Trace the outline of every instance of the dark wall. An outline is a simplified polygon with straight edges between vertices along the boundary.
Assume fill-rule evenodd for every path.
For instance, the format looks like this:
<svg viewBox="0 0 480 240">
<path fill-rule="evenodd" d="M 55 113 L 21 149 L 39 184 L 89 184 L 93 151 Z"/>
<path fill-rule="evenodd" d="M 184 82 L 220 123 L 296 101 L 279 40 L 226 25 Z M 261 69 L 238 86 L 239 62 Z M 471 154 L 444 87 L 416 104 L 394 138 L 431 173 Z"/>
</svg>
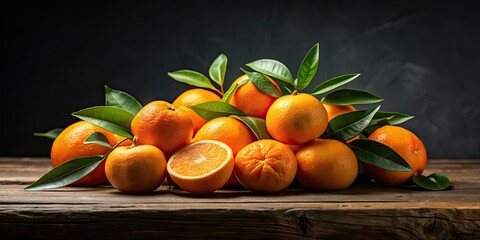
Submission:
<svg viewBox="0 0 480 240">
<path fill-rule="evenodd" d="M 107 84 L 113 88 L 125 90 L 138 98 L 144 104 L 156 99 L 172 100 L 189 86 L 174 81 L 167 76 L 168 71 L 188 68 L 207 73 L 210 62 L 221 52 L 229 56 L 228 84 L 241 74 L 240 68 L 246 63 L 261 58 L 274 58 L 283 62 L 295 72 L 304 55 L 314 43 L 320 42 L 320 64 L 315 83 L 340 74 L 360 72 L 362 76 L 347 87 L 366 89 L 385 98 L 381 108 L 386 111 L 398 111 L 416 115 L 415 119 L 403 125 L 416 133 L 426 144 L 430 158 L 480 158 L 480 103 L 478 96 L 480 82 L 478 78 L 480 46 L 479 16 L 473 2 L 461 1 L 444 3 L 437 1 L 247 1 L 198 1 L 192 4 L 185 1 L 131 1 L 127 2 L 107 1 L 65 1 L 58 3 L 47 1 L 12 1 L 2 7 L 2 19 L 1 124 L 2 132 L 0 156 L 48 156 L 51 142 L 45 139 L 33 137 L 32 133 L 66 126 L 76 120 L 69 113 L 86 107 L 103 104 L 103 86 Z"/>
</svg>

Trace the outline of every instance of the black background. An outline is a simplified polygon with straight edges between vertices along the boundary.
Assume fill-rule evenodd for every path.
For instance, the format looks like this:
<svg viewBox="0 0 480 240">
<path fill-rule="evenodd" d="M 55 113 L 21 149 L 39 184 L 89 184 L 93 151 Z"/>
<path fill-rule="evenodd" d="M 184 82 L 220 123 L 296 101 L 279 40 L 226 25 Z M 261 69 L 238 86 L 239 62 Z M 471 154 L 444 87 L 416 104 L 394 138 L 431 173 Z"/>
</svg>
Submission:
<svg viewBox="0 0 480 240">
<path fill-rule="evenodd" d="M 260 58 L 272 58 L 284 62 L 294 74 L 304 55 L 316 42 L 320 43 L 320 65 L 313 85 L 337 75 L 360 72 L 362 76 L 346 87 L 366 89 L 383 97 L 382 110 L 406 112 L 417 117 L 404 125 L 417 134 L 425 142 L 430 158 L 480 158 L 480 103 L 478 99 L 480 60 L 480 23 L 477 9 L 472 2 L 464 1 L 447 2 L 433 1 L 198 1 L 194 3 L 178 1 L 65 1 L 58 3 L 47 1 L 11 1 L 2 7 L 2 19 L 1 124 L 2 133 L 0 156 L 48 156 L 51 142 L 46 139 L 33 137 L 32 133 L 66 126 L 77 120 L 70 116 L 73 111 L 104 103 L 103 88 L 104 84 L 129 92 L 144 104 L 157 99 L 172 100 L 189 86 L 174 81 L 167 76 L 166 72 L 187 68 L 207 73 L 210 62 L 220 53 L 225 53 L 229 59 L 227 78 L 228 85 L 239 75 L 244 64 Z"/>
</svg>

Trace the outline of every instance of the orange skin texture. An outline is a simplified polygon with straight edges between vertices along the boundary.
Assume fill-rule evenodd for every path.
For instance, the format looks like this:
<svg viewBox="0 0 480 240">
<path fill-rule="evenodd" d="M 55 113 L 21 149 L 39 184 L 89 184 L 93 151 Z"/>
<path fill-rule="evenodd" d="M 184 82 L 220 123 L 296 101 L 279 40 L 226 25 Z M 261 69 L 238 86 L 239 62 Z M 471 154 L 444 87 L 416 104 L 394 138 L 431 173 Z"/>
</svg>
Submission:
<svg viewBox="0 0 480 240">
<path fill-rule="evenodd" d="M 246 115 L 260 118 L 265 119 L 268 110 L 272 104 L 277 98 L 269 95 L 260 91 L 251 81 L 249 81 L 241 86 L 237 88 L 229 103 L 243 111 Z M 277 92 L 279 96 L 281 96 L 281 92 L 277 84 L 269 77 L 264 75 L 272 84 Z M 232 84 L 233 85 L 238 82 L 242 81 L 244 79 L 248 79 L 248 76 L 245 74 L 236 79 Z"/>
<path fill-rule="evenodd" d="M 404 128 L 396 126 L 388 126 L 388 125 L 380 128 L 373 132 L 368 138 L 368 139 L 376 141 L 388 146 L 401 156 L 410 166 L 414 170 L 411 172 L 402 172 L 387 170 L 368 164 L 363 163 L 363 166 L 366 172 L 377 182 L 387 186 L 398 186 L 406 183 L 411 180 L 411 179 L 415 173 L 421 174 L 425 169 L 427 162 L 427 155 L 425 147 L 422 141 L 412 132 Z"/>
<path fill-rule="evenodd" d="M 187 106 L 191 106 L 207 102 L 215 101 L 219 101 L 222 99 L 218 95 L 210 91 L 199 88 L 191 89 L 186 91 L 181 94 L 174 100 L 173 105 L 181 107 L 191 118 L 193 124 L 194 134 L 204 125 L 207 121 L 200 116 L 194 111 Z"/>
<path fill-rule="evenodd" d="M 352 111 L 354 111 L 357 109 L 351 105 L 346 106 L 342 106 L 327 104 L 323 103 L 323 105 L 325 108 L 327 112 L 328 118 L 329 123 L 330 121 L 330 120 L 341 114 Z M 352 139 L 351 139 L 346 142 L 349 143 L 352 141 L 360 138 L 361 137 L 357 136 Z"/>
<path fill-rule="evenodd" d="M 141 145 L 133 147 L 129 146 L 125 147 L 118 147 L 111 152 L 107 158 L 105 166 L 105 173 L 111 185 L 120 191 L 127 193 L 146 193 L 155 191 L 162 183 L 165 179 L 166 173 L 166 160 L 162 151 L 156 147 L 151 145 Z"/>
<path fill-rule="evenodd" d="M 352 150 L 345 144 L 337 140 L 329 139 L 315 139 L 309 143 L 303 148 L 296 153 L 298 165 L 297 178 L 302 185 L 310 189 L 321 190 L 338 190 L 348 188 L 354 181 L 358 172 L 358 165 L 356 157 Z"/>
<path fill-rule="evenodd" d="M 51 153 L 51 163 L 54 168 L 66 162 L 75 158 L 106 154 L 109 150 L 109 148 L 95 144 L 82 144 L 93 132 L 101 132 L 106 136 L 111 146 L 115 145 L 117 141 L 115 135 L 103 129 L 85 121 L 79 121 L 69 126 L 61 132 L 52 144 Z M 95 170 L 94 170 L 81 179 L 71 184 L 75 186 L 94 186 L 108 183 L 104 170 L 105 166 L 105 161 L 102 161 Z"/>
<path fill-rule="evenodd" d="M 192 141 L 205 140 L 215 140 L 220 141 L 228 145 L 232 150 L 234 156 L 244 147 L 249 144 L 257 140 L 255 136 L 251 130 L 244 124 L 238 120 L 228 117 L 220 117 L 212 120 L 206 123 L 197 133 Z M 228 186 L 240 186 L 232 171 L 231 177 L 230 178 L 225 185 Z"/>
<path fill-rule="evenodd" d="M 155 146 L 161 150 L 168 159 L 175 151 L 190 143 L 193 133 L 193 125 L 189 116 L 186 112 L 167 102 L 163 101 L 153 101 L 142 108 L 134 118 L 131 124 L 132 133 L 138 137 L 137 145 L 151 145 Z"/>
<path fill-rule="evenodd" d="M 273 103 L 268 111 L 266 118 L 266 122 L 267 130 L 273 138 L 286 144 L 298 145 L 303 144 L 318 137 L 326 130 L 328 123 L 327 113 L 324 107 L 320 101 L 309 94 L 301 93 L 300 94 L 283 96 L 279 98 Z"/>
<path fill-rule="evenodd" d="M 245 147 L 236 155 L 234 169 L 236 176 L 241 185 L 250 190 L 260 192 L 278 192 L 290 185 L 295 178 L 297 167 L 297 163 L 295 155 L 292 150 L 282 143 L 271 139 L 263 139 L 250 144 Z"/>
</svg>

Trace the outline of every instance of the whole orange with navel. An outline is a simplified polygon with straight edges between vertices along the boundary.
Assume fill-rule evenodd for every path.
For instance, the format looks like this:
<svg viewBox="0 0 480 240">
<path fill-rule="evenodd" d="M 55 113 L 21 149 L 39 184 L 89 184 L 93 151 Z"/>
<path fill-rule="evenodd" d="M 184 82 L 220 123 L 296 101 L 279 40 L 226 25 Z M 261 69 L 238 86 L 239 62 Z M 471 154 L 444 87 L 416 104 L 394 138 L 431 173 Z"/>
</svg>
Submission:
<svg viewBox="0 0 480 240">
<path fill-rule="evenodd" d="M 246 115 L 265 119 L 268 110 L 272 104 L 277 98 L 261 91 L 250 81 L 247 81 L 246 83 L 237 88 L 231 99 L 229 103 L 243 111 Z M 269 77 L 264 75 L 271 83 L 279 96 L 281 96 L 281 92 L 277 84 Z M 245 74 L 236 79 L 232 84 L 233 85 L 243 80 L 248 79 L 248 76 Z"/>
<path fill-rule="evenodd" d="M 196 89 L 191 89 L 186 91 L 181 94 L 173 101 L 173 105 L 180 107 L 189 115 L 191 119 L 193 124 L 194 134 L 207 122 L 205 119 L 200 116 L 193 110 L 187 107 L 207 102 L 215 101 L 219 101 L 222 99 L 218 95 L 210 91 L 204 89 L 198 88 L 194 88 Z"/>
<path fill-rule="evenodd" d="M 165 101 L 153 101 L 142 108 L 135 116 L 131 124 L 132 133 L 138 137 L 138 144 L 142 145 L 146 144 L 155 146 L 161 150 L 165 155 L 167 157 L 171 156 L 175 151 L 188 144 L 191 140 L 193 133 L 193 124 L 188 114 L 183 110 Z"/>
<path fill-rule="evenodd" d="M 122 192 L 129 193 L 146 193 L 155 191 L 162 183 L 165 179 L 166 173 L 166 159 L 162 151 L 156 147 L 151 145 L 136 145 L 136 136 L 131 146 L 123 146 L 115 148 L 108 156 L 105 165 L 105 173 L 112 186 Z"/>
<path fill-rule="evenodd" d="M 321 102 L 316 98 L 308 94 L 294 92 L 293 94 L 280 97 L 273 103 L 268 111 L 266 118 L 266 126 L 269 133 L 273 138 L 286 144 L 299 145 L 319 137 L 327 129 L 328 121 L 327 113 Z"/>
<path fill-rule="evenodd" d="M 98 155 L 105 155 L 110 149 L 107 147 L 96 144 L 84 144 L 84 142 L 92 133 L 99 132 L 106 136 L 110 145 L 114 146 L 117 142 L 115 135 L 97 126 L 85 121 L 80 121 L 70 125 L 61 132 L 52 144 L 51 153 L 51 163 L 54 168 L 70 160 L 77 158 Z M 81 186 L 94 186 L 108 183 L 104 170 L 105 164 L 103 160 L 94 170 L 76 182 L 72 183 L 72 185 Z"/>
<path fill-rule="evenodd" d="M 388 186 L 398 186 L 407 183 L 416 173 L 421 174 L 425 169 L 427 162 L 427 155 L 425 147 L 422 141 L 412 132 L 404 128 L 397 126 L 391 126 L 387 125 L 379 128 L 372 133 L 368 138 L 369 139 L 379 142 L 393 149 L 397 153 L 409 164 L 413 171 L 408 172 L 404 172 L 388 170 L 372 165 L 364 163 L 363 166 L 365 170 L 375 181 Z"/>
</svg>

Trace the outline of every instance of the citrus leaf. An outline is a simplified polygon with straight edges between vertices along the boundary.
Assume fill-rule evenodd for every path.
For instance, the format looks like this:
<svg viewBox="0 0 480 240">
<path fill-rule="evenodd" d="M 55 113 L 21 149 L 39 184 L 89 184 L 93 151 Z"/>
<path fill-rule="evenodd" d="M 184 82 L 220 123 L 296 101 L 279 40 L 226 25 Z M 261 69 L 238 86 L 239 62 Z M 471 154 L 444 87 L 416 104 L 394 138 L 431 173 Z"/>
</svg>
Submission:
<svg viewBox="0 0 480 240">
<path fill-rule="evenodd" d="M 368 92 L 360 90 L 354 89 L 341 89 L 330 93 L 324 97 L 321 101 L 325 103 L 334 105 L 345 106 L 356 104 L 368 104 L 377 103 L 383 101 L 383 98 L 377 96 Z"/>
<path fill-rule="evenodd" d="M 102 128 L 115 134 L 129 138 L 133 138 L 130 128 L 131 122 L 134 118 L 134 114 L 123 109 L 117 107 L 107 106 L 97 106 L 88 108 L 72 113 L 72 115 L 82 120 L 89 122 Z"/>
<path fill-rule="evenodd" d="M 84 144 L 95 144 L 111 148 L 111 146 L 107 138 L 103 133 L 99 132 L 93 132 L 84 142 Z"/>
<path fill-rule="evenodd" d="M 293 93 L 292 85 L 288 85 L 287 83 L 281 81 L 276 83 L 278 84 L 278 85 L 281 91 L 281 95 L 283 96 L 284 95 L 288 95 Z"/>
<path fill-rule="evenodd" d="M 364 130 L 368 135 L 372 133 L 377 129 L 383 126 L 388 125 L 397 125 L 405 122 L 415 117 L 407 114 L 395 112 L 390 112 L 378 111 L 373 118 L 368 127 Z"/>
<path fill-rule="evenodd" d="M 348 112 L 337 116 L 329 121 L 328 126 L 327 133 L 328 131 L 328 137 L 332 137 L 342 141 L 346 141 L 351 139 L 358 135 L 366 128 L 376 112 L 379 110 L 380 106 L 364 110 L 360 110 Z"/>
<path fill-rule="evenodd" d="M 330 91 L 336 88 L 346 84 L 352 81 L 359 76 L 361 75 L 359 74 L 348 74 L 344 75 L 338 76 L 322 82 L 316 87 L 314 89 L 311 94 L 312 95 L 319 95 Z"/>
<path fill-rule="evenodd" d="M 227 58 L 224 54 L 220 54 L 212 63 L 209 69 L 209 75 L 212 80 L 220 86 L 222 86 L 224 82 L 226 70 L 227 68 L 228 59 Z"/>
<path fill-rule="evenodd" d="M 450 187 L 450 181 L 446 175 L 434 173 L 427 176 L 417 174 L 413 176 L 413 182 L 424 189 L 437 191 L 444 190 Z"/>
<path fill-rule="evenodd" d="M 27 190 L 37 190 L 53 188 L 61 187 L 66 186 L 80 179 L 85 176 L 96 168 L 105 158 L 105 156 L 90 156 L 88 157 L 84 157 L 73 159 L 51 170 L 39 179 L 34 183 L 24 189 Z"/>
<path fill-rule="evenodd" d="M 247 75 L 250 81 L 262 92 L 274 97 L 279 97 L 280 95 L 279 94 L 272 83 L 263 74 L 256 72 L 252 72 L 246 71 L 242 69 Z"/>
<path fill-rule="evenodd" d="M 302 62 L 299 67 L 297 74 L 297 80 L 298 78 L 297 87 L 298 91 L 300 91 L 308 86 L 315 75 L 317 71 L 318 67 L 319 59 L 319 44 L 317 43 L 311 48 L 304 58 Z"/>
<path fill-rule="evenodd" d="M 351 142 L 349 146 L 354 152 L 358 160 L 368 164 L 374 165 L 381 168 L 394 171 L 409 172 L 413 171 L 407 162 L 397 153 L 389 147 L 381 143 L 372 140 L 364 139 L 358 139 Z"/>
<path fill-rule="evenodd" d="M 134 114 L 138 113 L 142 107 L 142 106 L 134 97 L 127 93 L 119 90 L 116 90 L 112 89 L 106 85 L 105 84 L 106 106 L 112 106 L 121 108 L 126 110 Z"/>
<path fill-rule="evenodd" d="M 233 115 L 229 116 L 241 121 L 250 128 L 258 140 L 265 139 L 271 139 L 271 137 L 268 132 L 266 126 L 266 121 L 263 119 L 254 117 L 246 116 L 239 116 Z"/>
<path fill-rule="evenodd" d="M 214 101 L 210 102 L 202 103 L 201 104 L 190 106 L 188 107 L 190 108 L 203 118 L 208 121 L 218 117 L 227 117 L 231 115 L 246 116 L 244 115 L 247 115 L 237 108 L 225 102 L 219 101 Z"/>
<path fill-rule="evenodd" d="M 245 65 L 256 71 L 272 77 L 288 83 L 292 85 L 293 85 L 294 80 L 292 75 L 289 69 L 282 63 L 278 61 L 271 59 L 261 59 L 249 63 Z"/>
<path fill-rule="evenodd" d="M 230 102 L 230 101 L 238 87 L 242 86 L 243 85 L 249 81 L 248 79 L 242 79 L 242 80 L 232 85 L 227 91 L 224 95 L 221 100 L 222 102 L 226 102 L 226 103 Z"/>
<path fill-rule="evenodd" d="M 56 128 L 54 129 L 53 129 L 44 133 L 34 133 L 34 136 L 43 137 L 53 140 L 55 140 L 57 137 L 63 130 L 62 128 Z"/>
<path fill-rule="evenodd" d="M 198 72 L 190 70 L 180 70 L 173 72 L 169 72 L 168 75 L 172 78 L 180 82 L 188 84 L 193 86 L 215 90 L 215 88 L 210 81 L 206 76 Z"/>
</svg>

